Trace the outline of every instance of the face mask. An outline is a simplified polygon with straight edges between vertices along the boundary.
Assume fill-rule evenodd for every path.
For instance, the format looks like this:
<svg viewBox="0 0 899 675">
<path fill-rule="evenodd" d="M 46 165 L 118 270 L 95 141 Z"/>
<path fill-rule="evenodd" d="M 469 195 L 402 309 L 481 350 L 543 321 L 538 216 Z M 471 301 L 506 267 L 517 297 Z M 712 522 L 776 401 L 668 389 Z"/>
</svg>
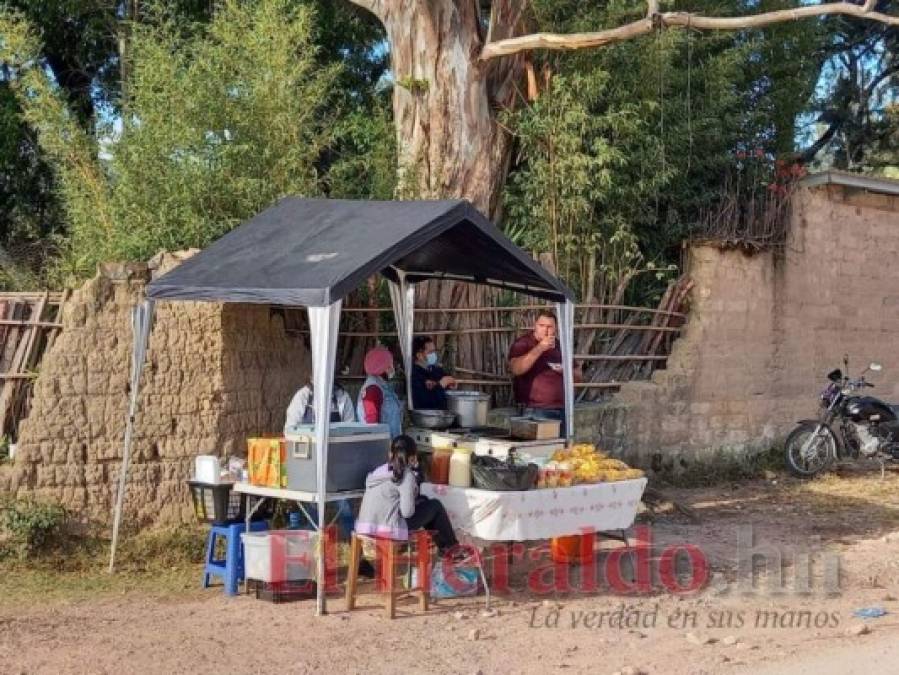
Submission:
<svg viewBox="0 0 899 675">
<path fill-rule="evenodd" d="M 438 361 L 438 356 L 436 352 L 432 352 L 426 355 L 426 362 L 428 366 L 433 366 L 437 365 Z"/>
</svg>

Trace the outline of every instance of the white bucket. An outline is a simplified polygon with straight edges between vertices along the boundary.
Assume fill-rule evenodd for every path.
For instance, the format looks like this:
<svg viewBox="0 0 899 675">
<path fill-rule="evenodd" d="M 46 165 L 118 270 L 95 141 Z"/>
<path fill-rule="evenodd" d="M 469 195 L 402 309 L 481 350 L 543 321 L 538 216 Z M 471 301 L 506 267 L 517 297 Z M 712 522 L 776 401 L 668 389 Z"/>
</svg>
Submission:
<svg viewBox="0 0 899 675">
<path fill-rule="evenodd" d="M 305 530 L 277 530 L 246 533 L 241 534 L 244 550 L 245 578 L 269 582 L 296 581 L 300 580 L 315 579 L 316 544 L 319 538 L 316 532 Z"/>
<path fill-rule="evenodd" d="M 212 484 L 218 484 L 220 481 L 220 463 L 218 457 L 210 455 L 200 455 L 195 458 L 195 480 L 203 483 Z"/>
</svg>

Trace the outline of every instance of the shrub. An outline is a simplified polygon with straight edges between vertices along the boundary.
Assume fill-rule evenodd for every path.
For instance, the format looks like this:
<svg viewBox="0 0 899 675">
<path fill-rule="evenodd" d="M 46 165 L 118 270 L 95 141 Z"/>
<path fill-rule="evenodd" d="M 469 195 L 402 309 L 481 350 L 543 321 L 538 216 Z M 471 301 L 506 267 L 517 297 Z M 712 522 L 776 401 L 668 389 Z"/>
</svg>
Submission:
<svg viewBox="0 0 899 675">
<path fill-rule="evenodd" d="M 27 499 L 11 500 L 2 506 L 2 526 L 7 551 L 15 553 L 22 557 L 27 557 L 57 545 L 63 532 L 67 517 L 66 510 L 60 505 Z"/>
</svg>

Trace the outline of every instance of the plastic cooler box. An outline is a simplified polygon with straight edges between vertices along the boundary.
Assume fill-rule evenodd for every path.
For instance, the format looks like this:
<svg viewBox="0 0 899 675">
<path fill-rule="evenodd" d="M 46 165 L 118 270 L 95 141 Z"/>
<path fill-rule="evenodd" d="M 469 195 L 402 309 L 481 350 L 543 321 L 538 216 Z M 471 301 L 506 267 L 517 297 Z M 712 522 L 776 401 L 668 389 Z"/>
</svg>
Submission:
<svg viewBox="0 0 899 675">
<path fill-rule="evenodd" d="M 305 530 L 275 530 L 261 532 L 241 533 L 244 550 L 245 578 L 266 582 L 281 582 L 314 579 L 316 567 L 315 562 L 318 537 L 317 533 Z"/>
<path fill-rule="evenodd" d="M 388 460 L 390 443 L 390 433 L 387 425 L 370 425 L 358 423 L 337 423 L 331 425 L 328 450 L 326 492 L 363 490 L 368 473 Z M 284 435 L 287 441 L 286 463 L 287 489 L 314 492 L 317 488 L 317 463 L 314 430 L 313 426 L 299 426 Z"/>
</svg>

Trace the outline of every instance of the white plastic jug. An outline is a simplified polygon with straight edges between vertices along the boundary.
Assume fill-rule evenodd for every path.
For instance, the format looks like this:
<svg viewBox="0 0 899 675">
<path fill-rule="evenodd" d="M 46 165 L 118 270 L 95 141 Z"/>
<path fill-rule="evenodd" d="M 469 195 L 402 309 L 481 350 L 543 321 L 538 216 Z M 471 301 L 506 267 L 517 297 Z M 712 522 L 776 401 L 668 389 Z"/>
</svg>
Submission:
<svg viewBox="0 0 899 675">
<path fill-rule="evenodd" d="M 450 486 L 468 488 L 471 484 L 471 460 L 472 450 L 461 448 L 456 448 L 453 451 L 450 461 L 449 475 L 448 482 Z"/>
<path fill-rule="evenodd" d="M 206 455 L 200 455 L 195 458 L 195 480 L 205 483 L 216 484 L 220 483 L 220 478 L 221 468 L 218 456 Z"/>
</svg>

